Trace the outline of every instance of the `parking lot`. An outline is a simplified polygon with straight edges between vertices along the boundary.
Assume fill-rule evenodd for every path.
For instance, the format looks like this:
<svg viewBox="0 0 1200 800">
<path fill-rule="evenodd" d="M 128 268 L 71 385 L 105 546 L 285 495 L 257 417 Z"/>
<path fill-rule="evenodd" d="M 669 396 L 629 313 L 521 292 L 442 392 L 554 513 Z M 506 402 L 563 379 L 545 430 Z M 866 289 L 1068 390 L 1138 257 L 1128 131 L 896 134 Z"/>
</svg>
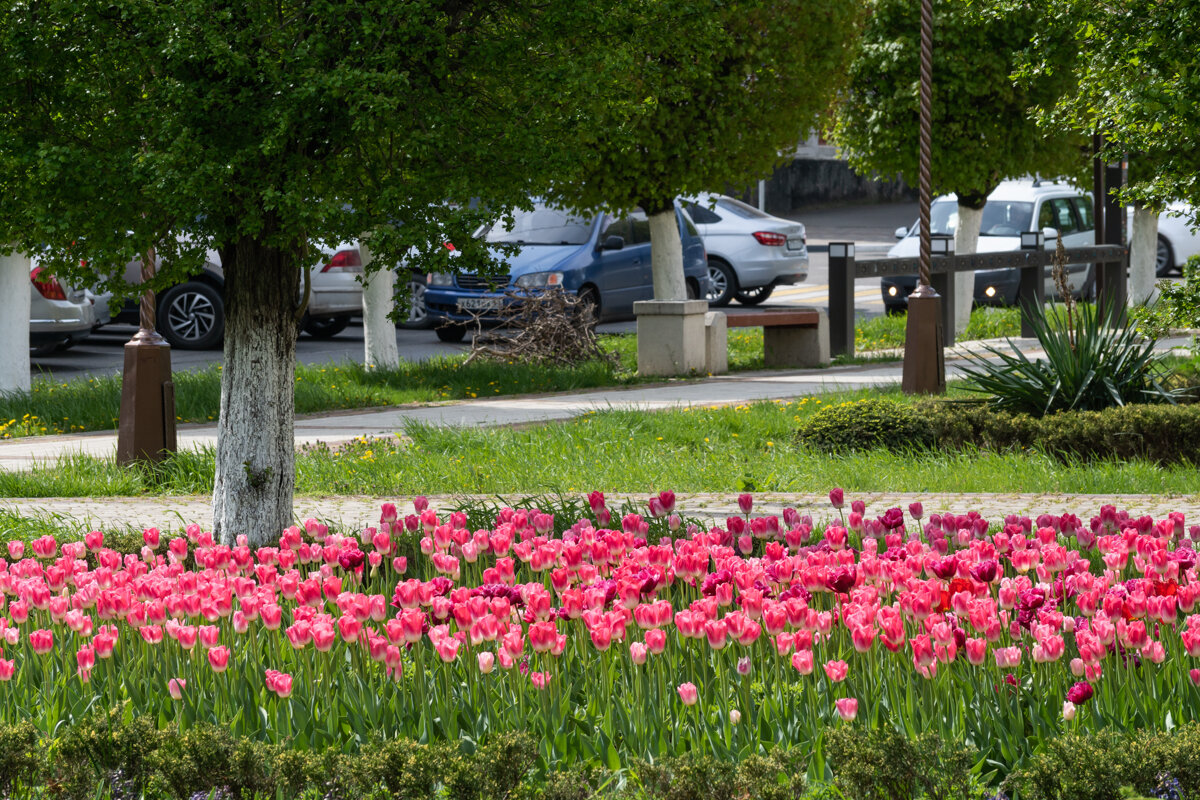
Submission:
<svg viewBox="0 0 1200 800">
<path fill-rule="evenodd" d="M 785 215 L 806 224 L 810 251 L 810 272 L 807 280 L 800 284 L 778 288 L 764 308 L 828 305 L 828 264 L 826 248 L 830 241 L 855 241 L 861 255 L 884 251 L 894 240 L 892 233 L 897 226 L 910 224 L 917 214 L 916 204 L 910 203 L 816 210 Z M 131 325 L 109 325 L 97 331 L 87 340 L 68 350 L 51 355 L 32 358 L 32 373 L 48 375 L 62 380 L 119 373 L 123 365 L 123 346 L 137 330 Z M 297 341 L 297 358 L 300 363 L 311 364 L 363 360 L 364 347 L 361 321 L 357 319 L 344 331 L 331 339 L 316 339 L 302 334 Z M 440 342 L 432 330 L 398 330 L 396 334 L 400 358 L 408 360 L 423 360 L 467 351 L 468 344 L 451 344 Z M 201 369 L 222 362 L 221 350 L 190 350 L 172 349 L 172 365 L 175 370 Z M 874 316 L 883 312 L 878 279 L 859 280 L 856 291 L 856 304 L 860 314 Z M 604 323 L 597 328 L 601 333 L 632 332 L 637 328 L 633 321 Z"/>
</svg>

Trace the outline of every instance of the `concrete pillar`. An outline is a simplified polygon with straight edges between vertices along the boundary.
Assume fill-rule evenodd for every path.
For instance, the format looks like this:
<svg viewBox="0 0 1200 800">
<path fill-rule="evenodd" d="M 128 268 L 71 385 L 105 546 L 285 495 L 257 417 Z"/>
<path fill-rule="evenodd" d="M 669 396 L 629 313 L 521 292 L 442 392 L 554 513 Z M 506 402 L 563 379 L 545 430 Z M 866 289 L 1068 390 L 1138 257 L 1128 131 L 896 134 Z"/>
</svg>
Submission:
<svg viewBox="0 0 1200 800">
<path fill-rule="evenodd" d="M 633 308 L 637 321 L 638 349 L 638 371 L 640 375 L 656 375 L 667 376 L 700 373 L 706 371 L 706 350 L 705 317 L 709 305 L 703 300 L 635 301 Z"/>
</svg>

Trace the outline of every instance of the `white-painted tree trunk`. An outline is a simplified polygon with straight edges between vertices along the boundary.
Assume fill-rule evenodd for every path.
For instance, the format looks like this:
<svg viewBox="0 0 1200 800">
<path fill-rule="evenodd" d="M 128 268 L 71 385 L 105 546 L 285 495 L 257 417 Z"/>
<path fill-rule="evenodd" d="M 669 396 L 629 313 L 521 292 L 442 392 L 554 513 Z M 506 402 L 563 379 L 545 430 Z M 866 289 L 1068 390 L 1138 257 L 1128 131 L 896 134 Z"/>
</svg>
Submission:
<svg viewBox="0 0 1200 800">
<path fill-rule="evenodd" d="M 1134 205 L 1130 245 L 1130 257 L 1128 297 L 1131 306 L 1144 305 L 1152 299 L 1155 293 L 1157 250 L 1158 214 L 1140 205 Z"/>
<path fill-rule="evenodd" d="M 683 268 L 682 244 L 674 208 L 670 206 L 667 210 L 649 215 L 649 222 L 651 241 L 651 262 L 654 296 L 654 300 L 687 300 L 687 290 Z"/>
<path fill-rule="evenodd" d="M 239 535 L 246 534 L 252 547 L 276 543 L 281 531 L 292 523 L 294 480 L 294 370 L 297 327 L 294 304 L 300 290 L 300 261 L 295 256 L 244 238 L 236 246 L 220 251 L 225 270 L 226 325 L 213 502 L 214 533 L 226 544 L 232 544 Z"/>
<path fill-rule="evenodd" d="M 30 391 L 29 331 L 30 327 L 30 270 L 29 259 L 23 254 L 15 252 L 9 253 L 0 245 L 0 394 Z"/>
<path fill-rule="evenodd" d="M 973 254 L 977 252 L 982 214 L 982 210 L 965 206 L 960 203 L 958 207 L 958 221 L 955 231 L 955 255 Z M 957 337 L 964 334 L 968 325 L 973 304 L 974 286 L 974 272 L 957 272 L 952 283 L 955 293 L 955 331 Z"/>
<path fill-rule="evenodd" d="M 395 305 L 395 271 L 385 267 L 370 274 L 364 272 L 363 289 L 364 363 L 368 369 L 396 369 L 400 366 L 395 324 L 389 317 Z M 373 257 L 366 243 L 360 241 L 359 248 L 365 270 L 370 264 Z"/>
</svg>

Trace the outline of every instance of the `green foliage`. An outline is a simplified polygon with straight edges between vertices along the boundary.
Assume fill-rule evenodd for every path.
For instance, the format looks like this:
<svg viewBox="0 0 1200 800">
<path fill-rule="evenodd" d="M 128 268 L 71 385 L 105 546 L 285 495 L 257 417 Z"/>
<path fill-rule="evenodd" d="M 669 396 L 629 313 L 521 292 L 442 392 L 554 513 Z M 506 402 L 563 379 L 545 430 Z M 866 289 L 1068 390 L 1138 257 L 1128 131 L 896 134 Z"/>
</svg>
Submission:
<svg viewBox="0 0 1200 800">
<path fill-rule="evenodd" d="M 595 158 L 586 164 L 586 178 L 575 183 L 560 182 L 556 190 L 567 203 L 628 209 L 641 204 L 649 214 L 669 208 L 672 198 L 759 179 L 818 122 L 841 79 L 861 11 L 860 2 L 840 0 L 751 0 L 737 3 L 703 0 L 691 3 L 635 2 L 623 5 L 620 14 L 606 18 L 606 46 L 620 42 L 613 52 L 615 91 L 628 109 L 628 117 L 597 131 Z"/>
<path fill-rule="evenodd" d="M 765 756 L 751 756 L 737 763 L 729 762 L 707 755 L 691 754 L 662 760 L 653 764 L 638 762 L 631 769 L 638 787 L 638 796 L 662 800 L 796 800 L 804 794 L 805 784 L 804 773 L 807 757 L 796 750 L 780 748 Z"/>
<path fill-rule="evenodd" d="M 1182 266 L 1183 282 L 1163 281 L 1158 283 L 1159 297 L 1153 305 L 1139 307 L 1133 310 L 1132 317 L 1141 333 L 1150 338 L 1161 338 L 1167 336 L 1174 329 L 1200 330 L 1200 255 L 1194 255 Z"/>
<path fill-rule="evenodd" d="M 879 447 L 899 451 L 920 449 L 932 445 L 934 440 L 930 422 L 907 404 L 889 400 L 868 398 L 829 406 L 816 413 L 800 424 L 796 436 L 798 443 L 822 452 L 838 452 Z"/>
<path fill-rule="evenodd" d="M 1115 322 L 1115 305 L 1103 318 L 1092 305 L 1076 306 L 1074 315 L 1048 315 L 1042 307 L 1028 312 L 1035 334 L 1045 354 L 1045 358 L 1032 359 L 1015 347 L 1004 350 L 986 346 L 987 357 L 976 359 L 962 371 L 968 380 L 967 389 L 989 396 L 987 402 L 992 409 L 1027 413 L 1038 416 L 1065 410 L 1096 410 L 1138 402 L 1175 402 L 1175 396 L 1161 385 L 1167 371 L 1163 364 L 1165 356 L 1154 352 L 1154 340 L 1142 340 L 1133 327 L 1119 327 Z"/>
<path fill-rule="evenodd" d="M 1015 3 L 989 14 L 974 0 L 936 0 L 934 4 L 932 70 L 932 185 L 935 193 L 957 192 L 960 199 L 977 208 L 1001 179 L 1031 174 L 1056 175 L 1077 173 L 1083 166 L 1077 137 L 1039 129 L 1026 111 L 1031 105 L 1053 102 L 1073 84 L 1070 72 L 1054 68 L 1070 55 L 1070 28 L 1065 22 L 1052 20 L 1035 4 Z M 919 4 L 903 0 L 873 0 L 850 68 L 848 84 L 837 106 L 833 136 L 859 173 L 902 174 L 910 185 L 917 184 L 918 132 Z M 1018 89 L 1011 79 L 1019 54 L 1034 37 L 1043 43 L 1048 66 Z"/>
<path fill-rule="evenodd" d="M 971 775 L 977 754 L 970 746 L 945 742 L 934 732 L 926 732 L 913 739 L 893 730 L 862 731 L 851 727 L 841 727 L 827 732 L 826 748 L 836 778 L 835 785 L 848 798 L 855 800 L 915 800 L 922 797 L 931 800 L 965 800 L 983 797 L 983 792 Z"/>
<path fill-rule="evenodd" d="M 1200 73 L 1200 51 L 1180 32 L 1200 28 L 1200 7 L 1192 0 L 1117 0 L 1100 4 L 1085 0 L 1056 0 L 1039 5 L 1053 29 L 1065 27 L 1073 36 L 1072 60 L 1063 65 L 1061 44 L 1032 35 L 1019 69 L 1022 83 L 1041 81 L 1048 72 L 1074 75 L 1074 87 L 1057 99 L 1034 100 L 1046 130 L 1072 129 L 1084 135 L 1103 130 L 1105 161 L 1123 160 L 1130 154 L 1131 182 L 1122 193 L 1123 201 L 1139 201 L 1158 209 L 1177 199 L 1191 203 L 1193 220 L 1200 206 L 1200 106 L 1195 101 Z M 1003 11 L 1028 5 L 1016 0 L 989 0 L 989 6 Z"/>
<path fill-rule="evenodd" d="M 0 726 L 0 792 L 6 792 L 16 784 L 29 784 L 36 781 L 40 765 L 36 756 L 37 752 L 38 734 L 36 727 L 30 721 L 14 725 Z"/>
<path fill-rule="evenodd" d="M 52 786 L 58 798 L 89 800 L 98 796 L 97 786 L 155 800 L 180 800 L 213 793 L 235 798 L 336 797 L 346 800 L 422 800 L 437 796 L 453 800 L 503 800 L 529 788 L 530 771 L 537 758 L 536 742 L 525 733 L 502 733 L 470 755 L 449 744 L 425 745 L 403 739 L 368 743 L 358 753 L 322 752 L 269 744 L 235 736 L 223 727 L 201 724 L 182 732 L 156 729 L 154 720 L 136 717 L 124 722 L 119 709 L 106 716 L 97 715 L 64 728 L 59 737 L 40 748 L 33 723 L 0 726 L 0 788 Z"/>
</svg>

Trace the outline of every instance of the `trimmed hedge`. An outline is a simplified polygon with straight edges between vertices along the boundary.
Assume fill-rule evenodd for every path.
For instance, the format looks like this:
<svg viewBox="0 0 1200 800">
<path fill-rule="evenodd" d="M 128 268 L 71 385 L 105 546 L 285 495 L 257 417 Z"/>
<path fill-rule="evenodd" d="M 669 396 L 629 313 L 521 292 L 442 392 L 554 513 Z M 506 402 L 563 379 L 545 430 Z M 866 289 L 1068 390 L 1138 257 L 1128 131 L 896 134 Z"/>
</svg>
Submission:
<svg viewBox="0 0 1200 800">
<path fill-rule="evenodd" d="M 881 398 L 833 405 L 816 413 L 797 429 L 797 443 L 824 452 L 843 452 L 881 447 L 898 451 L 934 448 L 975 448 L 1001 451 L 1034 449 L 1060 456 L 1086 459 L 1145 459 L 1162 464 L 1195 460 L 1200 452 L 1200 404 L 1178 405 L 1156 404 L 1134 404 L 1097 411 L 1067 411 L 1040 417 L 998 411 L 981 402 L 928 400 L 906 403 Z"/>
</svg>

